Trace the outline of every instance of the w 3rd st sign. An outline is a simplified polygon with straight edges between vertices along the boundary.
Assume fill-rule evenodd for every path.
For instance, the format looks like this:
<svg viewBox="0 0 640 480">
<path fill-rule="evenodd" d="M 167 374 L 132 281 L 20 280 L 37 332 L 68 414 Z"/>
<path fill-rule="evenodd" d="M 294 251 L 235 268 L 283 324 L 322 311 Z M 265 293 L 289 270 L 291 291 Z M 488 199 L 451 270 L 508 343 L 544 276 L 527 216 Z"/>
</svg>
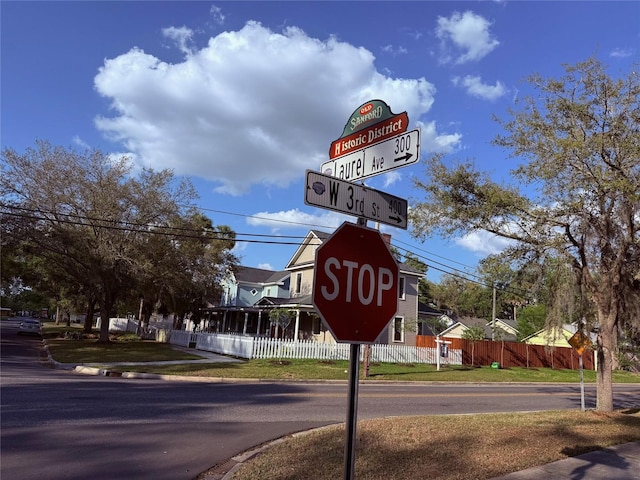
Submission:
<svg viewBox="0 0 640 480">
<path fill-rule="evenodd" d="M 406 200 L 387 193 L 321 173 L 307 170 L 306 175 L 305 204 L 328 209 L 391 225 L 400 228 L 407 229 L 407 219 L 408 205 Z"/>
<path fill-rule="evenodd" d="M 317 249 L 314 269 L 313 304 L 322 319 L 337 341 L 343 343 L 373 343 L 397 313 L 398 303 L 399 268 L 386 243 L 378 231 L 344 222 L 327 241 Z"/>
</svg>

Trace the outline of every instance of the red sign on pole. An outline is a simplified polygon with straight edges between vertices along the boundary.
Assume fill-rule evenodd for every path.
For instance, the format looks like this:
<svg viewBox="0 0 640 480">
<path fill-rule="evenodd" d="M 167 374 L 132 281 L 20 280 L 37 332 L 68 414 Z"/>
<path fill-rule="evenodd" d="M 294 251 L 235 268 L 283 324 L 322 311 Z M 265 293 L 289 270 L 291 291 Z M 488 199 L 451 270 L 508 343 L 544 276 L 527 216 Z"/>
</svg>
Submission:
<svg viewBox="0 0 640 480">
<path fill-rule="evenodd" d="M 345 222 L 316 252 L 314 275 L 313 303 L 327 327 L 338 342 L 347 343 L 373 343 L 397 312 L 398 298 L 399 268 L 386 243 L 378 231 Z"/>
</svg>

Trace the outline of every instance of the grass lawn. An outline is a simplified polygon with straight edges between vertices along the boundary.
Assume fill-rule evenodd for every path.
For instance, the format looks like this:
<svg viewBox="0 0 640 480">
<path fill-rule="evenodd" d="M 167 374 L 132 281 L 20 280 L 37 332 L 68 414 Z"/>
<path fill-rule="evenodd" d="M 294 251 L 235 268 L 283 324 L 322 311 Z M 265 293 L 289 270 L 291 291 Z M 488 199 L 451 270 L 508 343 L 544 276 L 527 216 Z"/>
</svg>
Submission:
<svg viewBox="0 0 640 480">
<path fill-rule="evenodd" d="M 348 380 L 349 361 L 291 360 L 261 360 L 257 359 L 238 363 L 184 364 L 163 366 L 154 365 L 144 366 L 136 366 L 136 371 L 148 373 L 226 378 L 257 378 L 281 380 Z M 452 382 L 530 382 L 579 383 L 579 372 L 572 370 L 520 368 L 494 369 L 487 367 L 478 367 L 458 366 L 444 367 L 438 372 L 435 366 L 423 364 L 405 364 L 385 363 L 371 365 L 368 379 L 376 381 L 429 381 Z M 640 375 L 624 372 L 614 372 L 614 383 L 640 383 Z M 584 371 L 585 383 L 595 383 L 595 371 Z"/>
<path fill-rule="evenodd" d="M 142 341 L 132 334 L 111 335 L 112 342 L 108 344 L 97 343 L 97 333 L 92 333 L 89 338 L 77 339 L 60 337 L 67 331 L 78 333 L 82 331 L 81 327 L 66 327 L 44 324 L 44 333 L 52 358 L 61 363 L 83 363 L 106 364 L 113 362 L 148 362 L 172 360 L 187 360 L 202 359 L 194 349 L 192 354 L 173 349 L 170 345 L 151 341 Z M 210 363 L 166 365 L 135 365 L 135 372 L 222 378 L 253 378 L 283 380 L 348 380 L 348 361 L 254 359 L 235 363 Z M 515 368 L 493 369 L 489 367 L 443 366 L 439 372 L 434 365 L 416 364 L 374 363 L 370 368 L 368 380 L 389 381 L 493 382 L 530 382 L 579 383 L 579 371 L 570 370 L 541 368 Z M 613 381 L 617 383 L 640 383 L 640 375 L 616 370 L 613 374 Z M 596 383 L 595 371 L 584 370 L 584 380 L 588 383 Z"/>
<path fill-rule="evenodd" d="M 358 421 L 356 449 L 355 477 L 370 480 L 438 479 L 443 480 L 483 480 L 614 445 L 640 440 L 640 415 L 637 410 L 606 414 L 576 411 L 448 416 L 400 417 Z M 344 425 L 336 425 L 289 438 L 269 448 L 241 466 L 232 476 L 232 480 L 307 480 L 311 471 L 315 480 L 331 480 L 343 477 L 345 430 Z"/>
</svg>

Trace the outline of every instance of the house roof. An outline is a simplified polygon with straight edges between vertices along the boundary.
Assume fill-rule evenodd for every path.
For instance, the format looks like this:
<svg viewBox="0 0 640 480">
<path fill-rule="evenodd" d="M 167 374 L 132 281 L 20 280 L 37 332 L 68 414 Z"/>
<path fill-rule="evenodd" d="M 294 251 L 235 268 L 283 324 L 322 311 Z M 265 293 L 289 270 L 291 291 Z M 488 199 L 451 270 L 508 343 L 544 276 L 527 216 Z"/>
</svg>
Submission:
<svg viewBox="0 0 640 480">
<path fill-rule="evenodd" d="M 418 312 L 419 316 L 420 314 L 428 316 L 440 316 L 444 314 L 445 313 L 425 303 L 419 301 L 418 306 Z"/>
<path fill-rule="evenodd" d="M 309 307 L 313 308 L 312 305 L 312 295 L 304 295 L 297 297 L 290 298 L 268 297 L 263 297 L 255 303 L 255 306 L 263 306 L 286 307 L 292 308 Z"/>
<path fill-rule="evenodd" d="M 296 250 L 294 254 L 289 261 L 285 267 L 285 269 L 290 269 L 295 267 L 299 267 L 299 265 L 296 265 L 297 260 L 310 243 L 319 241 L 320 244 L 330 237 L 330 235 L 332 234 L 316 230 L 310 230 L 305 237 Z M 313 262 L 308 262 L 309 264 L 313 264 Z"/>
<path fill-rule="evenodd" d="M 509 327 L 514 330 L 518 330 L 517 324 L 517 320 L 509 319 L 500 319 L 496 318 L 495 321 L 497 326 L 501 325 L 499 324 L 504 324 L 504 325 Z"/>
<path fill-rule="evenodd" d="M 399 269 L 401 273 L 410 274 L 414 276 L 420 277 L 424 277 L 424 272 L 422 272 L 412 267 L 405 263 L 399 262 L 398 263 Z"/>
<path fill-rule="evenodd" d="M 486 320 L 474 317 L 459 317 L 456 322 L 439 334 L 444 336 L 451 331 L 461 326 L 466 330 L 472 327 L 480 327 L 484 330 L 485 338 L 490 339 L 494 336 L 494 331 L 492 326 L 492 322 L 487 322 Z M 501 328 L 506 334 L 502 336 L 502 340 L 510 341 L 517 339 L 516 335 L 502 328 Z M 510 325 L 507 321 L 496 319 L 496 328 L 500 328 L 500 322 L 502 322 L 506 325 Z"/>
<path fill-rule="evenodd" d="M 457 318 L 456 319 L 457 323 L 459 323 L 467 327 L 479 326 L 483 327 L 488 324 L 486 319 L 485 319 L 474 317 L 462 316 Z"/>
<path fill-rule="evenodd" d="M 236 281 L 246 283 L 269 284 L 274 284 L 283 282 L 290 274 L 290 272 L 284 271 L 275 271 L 238 265 L 231 268 Z"/>
<path fill-rule="evenodd" d="M 552 333 L 552 328 L 559 328 L 567 333 L 566 338 L 567 340 L 572 336 L 578 331 L 578 325 L 574 323 L 572 324 L 566 323 L 561 326 L 551 327 L 547 327 L 540 330 L 524 338 L 522 341 L 526 342 L 532 338 L 539 336 L 545 333 Z M 595 342 L 597 337 L 593 332 L 589 332 L 588 336 L 592 342 Z"/>
<path fill-rule="evenodd" d="M 291 269 L 295 267 L 299 268 L 301 266 L 305 267 L 314 263 L 311 261 L 299 265 L 295 264 L 302 253 L 313 240 L 319 241 L 319 245 L 325 242 L 331 235 L 331 233 L 324 232 L 312 229 L 309 232 L 285 267 L 285 269 Z M 399 269 L 401 273 L 408 274 L 414 276 L 420 277 L 424 276 L 424 272 L 418 270 L 405 263 L 398 262 Z"/>
</svg>

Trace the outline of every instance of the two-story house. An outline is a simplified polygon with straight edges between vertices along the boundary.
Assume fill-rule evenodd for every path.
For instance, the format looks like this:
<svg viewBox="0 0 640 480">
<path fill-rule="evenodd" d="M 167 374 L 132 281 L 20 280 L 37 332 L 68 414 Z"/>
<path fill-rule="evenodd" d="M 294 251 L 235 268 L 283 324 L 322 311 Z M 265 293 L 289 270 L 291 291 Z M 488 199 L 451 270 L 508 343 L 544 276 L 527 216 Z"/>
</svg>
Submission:
<svg viewBox="0 0 640 480">
<path fill-rule="evenodd" d="M 258 335 L 268 335 L 269 324 L 268 319 L 263 319 L 263 310 L 255 304 L 264 297 L 288 297 L 290 288 L 290 273 L 286 271 L 275 271 L 237 265 L 228 272 L 221 285 L 222 292 L 220 301 L 214 306 L 205 309 L 203 329 L 213 332 L 228 332 Z"/>
<path fill-rule="evenodd" d="M 326 330 L 313 306 L 312 301 L 315 255 L 316 249 L 329 238 L 330 234 L 312 229 L 298 247 L 282 272 L 276 272 L 262 271 L 263 278 L 258 281 L 256 269 L 243 267 L 225 282 L 223 298 L 221 304 L 208 310 L 210 318 L 210 330 L 258 335 L 275 336 L 294 339 L 312 339 L 320 342 L 331 343 L 335 342 L 330 332 Z M 402 263 L 400 267 L 398 311 L 395 317 L 377 339 L 376 343 L 397 343 L 415 346 L 415 338 L 418 331 L 418 280 L 423 274 Z M 291 312 L 290 321 L 275 328 L 269 318 L 269 312 L 276 308 Z M 390 244 L 390 236 L 386 235 L 386 241 Z M 248 281 L 253 276 L 254 282 Z M 276 283 L 281 288 L 275 289 Z M 243 301 L 238 305 L 238 299 Z"/>
</svg>

